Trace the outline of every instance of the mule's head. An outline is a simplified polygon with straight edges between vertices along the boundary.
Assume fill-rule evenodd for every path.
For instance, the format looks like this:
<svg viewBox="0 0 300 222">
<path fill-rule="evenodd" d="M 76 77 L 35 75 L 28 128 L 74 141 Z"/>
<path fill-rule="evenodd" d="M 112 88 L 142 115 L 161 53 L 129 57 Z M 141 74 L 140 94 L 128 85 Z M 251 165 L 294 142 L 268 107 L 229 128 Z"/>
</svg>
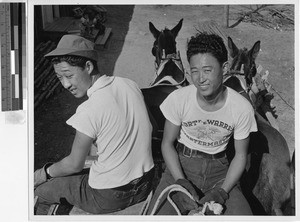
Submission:
<svg viewBox="0 0 300 222">
<path fill-rule="evenodd" d="M 260 41 L 257 41 L 249 51 L 247 48 L 240 49 L 234 44 L 233 40 L 229 37 L 228 38 L 228 44 L 229 54 L 232 59 L 232 63 L 230 69 L 231 71 L 238 72 L 242 72 L 244 73 L 247 86 L 250 86 L 252 83 L 252 79 L 256 74 L 257 71 L 256 68 L 255 60 L 259 52 L 260 48 Z"/>
<path fill-rule="evenodd" d="M 183 19 L 181 19 L 177 25 L 173 28 L 171 30 L 167 28 L 163 29 L 165 30 L 160 31 L 157 29 L 155 27 L 150 21 L 149 23 L 149 27 L 150 31 L 154 37 L 155 39 L 152 50 L 152 54 L 156 57 L 156 61 L 157 65 L 159 65 L 162 59 L 166 57 L 168 55 L 175 54 L 177 53 L 176 44 L 176 38 L 182 26 Z"/>
</svg>

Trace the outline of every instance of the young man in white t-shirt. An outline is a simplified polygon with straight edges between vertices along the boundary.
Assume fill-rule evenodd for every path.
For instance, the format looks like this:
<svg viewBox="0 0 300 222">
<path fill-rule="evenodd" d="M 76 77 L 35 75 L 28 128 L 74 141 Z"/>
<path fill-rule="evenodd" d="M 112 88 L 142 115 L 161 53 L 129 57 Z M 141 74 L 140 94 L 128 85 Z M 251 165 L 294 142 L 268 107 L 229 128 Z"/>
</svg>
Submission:
<svg viewBox="0 0 300 222">
<path fill-rule="evenodd" d="M 173 197 L 182 213 L 186 213 L 207 202 L 214 201 L 225 206 L 224 215 L 252 215 L 251 208 L 237 185 L 246 165 L 249 136 L 251 132 L 257 131 L 257 127 L 252 106 L 245 98 L 233 90 L 223 85 L 223 75 L 228 69 L 228 61 L 227 50 L 221 37 L 213 34 L 208 34 L 204 32 L 192 37 L 188 43 L 187 56 L 190 66 L 192 85 L 179 89 L 170 94 L 160 106 L 162 112 L 166 119 L 162 144 L 162 152 L 166 165 L 166 169 L 156 190 L 149 209 L 150 213 L 159 195 L 164 188 L 174 183 L 182 185 L 191 193 L 195 201 L 188 198 L 185 194 L 178 192 Z M 225 150 L 229 140 L 232 135 L 234 139 L 235 155 L 229 165 Z M 158 209 L 157 214 L 176 214 L 174 208 L 166 200 Z"/>
<path fill-rule="evenodd" d="M 39 198 L 35 214 L 46 214 L 49 204 L 59 204 L 67 206 L 74 205 L 90 213 L 99 214 L 109 213 L 123 209 L 145 199 L 151 191 L 154 174 L 154 166 L 151 149 L 151 140 L 152 128 L 142 94 L 136 83 L 128 79 L 112 76 L 100 75 L 97 66 L 97 53 L 94 49 L 94 43 L 75 35 L 66 35 L 61 38 L 56 49 L 46 55 L 46 57 L 52 59 L 55 72 L 64 87 L 78 99 L 87 95 L 88 99 L 77 108 L 76 113 L 66 122 L 76 130 L 76 134 L 72 147 L 71 153 L 60 161 L 55 163 L 48 163 L 42 168 L 35 171 L 34 178 L 35 195 Z M 85 160 L 93 143 L 97 148 L 98 159 L 93 162 L 89 171 L 83 171 Z"/>
</svg>

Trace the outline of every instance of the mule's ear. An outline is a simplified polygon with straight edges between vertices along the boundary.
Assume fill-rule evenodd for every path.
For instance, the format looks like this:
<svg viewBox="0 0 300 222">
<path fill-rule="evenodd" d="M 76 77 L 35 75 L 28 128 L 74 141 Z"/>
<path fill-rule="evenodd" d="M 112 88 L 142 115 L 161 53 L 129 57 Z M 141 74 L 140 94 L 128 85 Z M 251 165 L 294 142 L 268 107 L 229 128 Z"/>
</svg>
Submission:
<svg viewBox="0 0 300 222">
<path fill-rule="evenodd" d="M 182 27 L 183 20 L 182 18 L 179 22 L 171 31 L 175 38 L 177 36 L 179 32 Z"/>
<path fill-rule="evenodd" d="M 260 41 L 257 41 L 253 46 L 249 52 L 249 54 L 253 59 L 254 60 L 255 60 L 260 50 Z"/>
<path fill-rule="evenodd" d="M 152 34 L 153 35 L 155 39 L 157 39 L 160 33 L 161 32 L 157 30 L 154 25 L 150 22 L 149 23 L 149 29 Z"/>
<path fill-rule="evenodd" d="M 228 44 L 229 54 L 231 58 L 233 58 L 237 55 L 239 50 L 235 44 L 234 43 L 232 39 L 230 38 L 232 37 L 228 37 Z"/>
</svg>

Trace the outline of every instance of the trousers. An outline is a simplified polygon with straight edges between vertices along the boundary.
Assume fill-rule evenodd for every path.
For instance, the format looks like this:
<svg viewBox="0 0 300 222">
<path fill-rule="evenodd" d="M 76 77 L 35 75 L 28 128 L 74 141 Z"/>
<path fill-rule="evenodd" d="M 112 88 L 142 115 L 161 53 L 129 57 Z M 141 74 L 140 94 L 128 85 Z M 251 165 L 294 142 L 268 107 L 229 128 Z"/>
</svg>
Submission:
<svg viewBox="0 0 300 222">
<path fill-rule="evenodd" d="M 60 177 L 54 178 L 47 182 L 37 187 L 34 192 L 34 196 L 38 196 L 37 208 L 35 210 L 35 215 L 46 215 L 51 205 L 56 204 L 75 206 L 87 212 L 94 214 L 105 214 L 118 211 L 145 200 L 152 189 L 152 183 L 154 176 L 154 168 L 145 173 L 142 177 L 138 178 L 123 186 L 107 189 L 95 189 L 89 186 L 88 181 L 89 175 L 88 170 L 84 170 L 80 173 L 64 177 Z"/>
<path fill-rule="evenodd" d="M 212 159 L 197 157 L 188 157 L 183 155 L 179 153 L 179 160 L 186 179 L 192 182 L 195 187 L 199 189 L 199 194 L 202 195 L 208 192 L 215 187 L 219 187 L 223 184 L 228 170 L 229 164 L 228 160 L 226 156 L 218 159 Z M 242 193 L 239 186 L 237 184 L 229 193 L 229 199 L 225 203 L 225 210 L 224 215 L 252 215 L 251 209 L 246 199 Z M 175 181 L 168 168 L 166 168 L 150 203 L 147 214 L 153 211 L 152 210 L 159 196 L 164 189 L 170 185 L 174 184 Z M 155 214 L 160 215 L 177 215 L 176 211 L 166 198 L 167 194 L 165 194 L 161 199 L 159 206 L 157 209 Z"/>
</svg>

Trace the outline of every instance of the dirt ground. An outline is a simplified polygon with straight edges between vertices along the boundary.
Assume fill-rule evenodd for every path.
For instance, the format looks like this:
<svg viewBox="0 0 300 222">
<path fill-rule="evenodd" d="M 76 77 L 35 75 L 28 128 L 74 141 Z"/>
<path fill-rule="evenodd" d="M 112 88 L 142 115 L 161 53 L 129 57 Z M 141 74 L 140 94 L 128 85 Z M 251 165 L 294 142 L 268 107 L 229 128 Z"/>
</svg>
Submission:
<svg viewBox="0 0 300 222">
<path fill-rule="evenodd" d="M 219 25 L 224 25 L 224 5 L 213 5 L 209 6 L 201 5 L 140 5 L 136 6 L 126 5 L 104 5 L 108 12 L 106 27 L 111 27 L 113 33 L 104 49 L 99 52 L 100 57 L 99 62 L 101 72 L 106 74 L 127 77 L 136 81 L 141 88 L 148 86 L 154 78 L 154 57 L 150 54 L 154 39 L 148 28 L 149 20 L 159 29 L 174 27 L 181 18 L 183 18 L 183 26 L 177 38 L 177 47 L 181 54 L 185 69 L 189 71 L 185 53 L 187 39 L 196 32 L 195 27 L 201 22 L 214 19 Z M 274 98 L 272 102 L 276 107 L 277 121 L 281 132 L 288 144 L 291 154 L 295 148 L 295 72 L 294 49 L 295 39 L 293 30 L 283 31 L 264 28 L 250 23 L 242 22 L 234 28 L 225 29 L 227 35 L 231 36 L 237 46 L 251 48 L 256 41 L 261 40 L 261 50 L 255 62 L 263 66 L 264 71 L 269 70 L 269 81 L 273 88 Z M 75 111 L 77 106 L 85 99 L 75 99 L 67 90 L 62 90 L 35 109 L 34 120 L 34 168 L 37 169 L 47 162 L 60 160 L 69 153 L 75 133 L 65 122 Z M 249 11 L 249 6 L 230 6 L 230 18 L 229 23 L 233 24 L 237 19 L 238 12 Z"/>
</svg>

